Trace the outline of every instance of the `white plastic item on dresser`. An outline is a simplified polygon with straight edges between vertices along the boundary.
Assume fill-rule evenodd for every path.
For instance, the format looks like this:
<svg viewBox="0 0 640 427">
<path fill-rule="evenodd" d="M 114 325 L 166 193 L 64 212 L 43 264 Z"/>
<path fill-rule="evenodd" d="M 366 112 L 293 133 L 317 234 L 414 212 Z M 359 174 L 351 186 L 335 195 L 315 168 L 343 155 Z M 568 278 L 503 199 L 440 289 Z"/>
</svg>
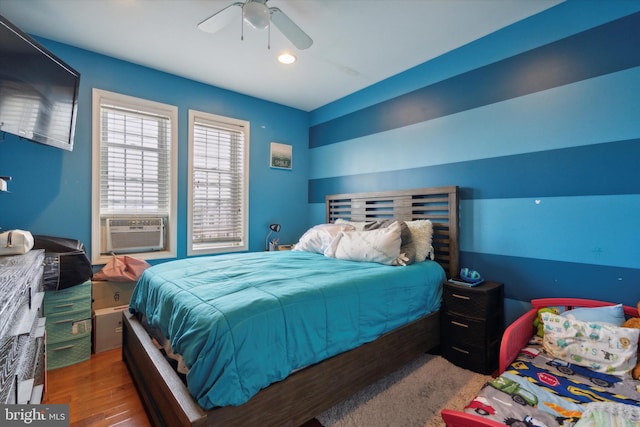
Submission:
<svg viewBox="0 0 640 427">
<path fill-rule="evenodd" d="M 45 347 L 44 337 L 45 333 L 45 320 L 42 316 L 43 294 L 43 270 L 44 250 L 33 250 L 23 255 L 0 256 L 0 404 L 39 404 L 42 398 L 46 377 L 44 357 Z"/>
</svg>

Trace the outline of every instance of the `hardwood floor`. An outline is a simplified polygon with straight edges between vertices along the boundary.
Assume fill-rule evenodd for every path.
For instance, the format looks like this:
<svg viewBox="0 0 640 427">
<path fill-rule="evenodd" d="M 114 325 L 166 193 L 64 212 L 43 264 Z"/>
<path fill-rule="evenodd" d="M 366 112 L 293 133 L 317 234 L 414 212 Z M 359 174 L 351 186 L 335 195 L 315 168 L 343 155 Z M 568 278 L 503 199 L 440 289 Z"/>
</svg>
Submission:
<svg viewBox="0 0 640 427">
<path fill-rule="evenodd" d="M 42 404 L 70 404 L 70 427 L 83 427 L 87 426 L 98 427 L 114 426 L 129 427 L 145 427 L 150 426 L 149 420 L 127 369 L 122 360 L 121 349 L 115 349 L 93 355 L 90 360 L 75 365 L 47 372 L 47 389 Z M 306 422 L 303 427 L 323 427 L 316 419 Z"/>
<path fill-rule="evenodd" d="M 78 364 L 47 372 L 47 389 L 42 403 L 61 404 L 70 404 L 70 427 L 94 426 L 98 427 L 113 426 L 125 426 L 146 427 L 150 425 L 147 415 L 126 367 L 122 361 L 121 348 L 93 354 L 90 360 Z"/>
</svg>

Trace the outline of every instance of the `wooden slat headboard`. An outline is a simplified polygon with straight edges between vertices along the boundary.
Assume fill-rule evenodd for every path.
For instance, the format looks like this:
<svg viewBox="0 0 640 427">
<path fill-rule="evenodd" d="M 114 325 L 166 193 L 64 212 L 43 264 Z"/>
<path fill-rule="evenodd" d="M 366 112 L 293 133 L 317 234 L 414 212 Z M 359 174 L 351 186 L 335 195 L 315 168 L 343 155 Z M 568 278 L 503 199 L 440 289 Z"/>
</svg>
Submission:
<svg viewBox="0 0 640 427">
<path fill-rule="evenodd" d="M 428 219 L 433 223 L 433 246 L 435 250 L 435 260 L 442 265 L 450 278 L 459 275 L 458 216 L 458 186 L 449 186 L 408 190 L 330 195 L 326 196 L 326 222 L 334 222 L 339 218 L 352 221 L 372 221 L 386 219 L 393 219 L 405 221 Z"/>
</svg>

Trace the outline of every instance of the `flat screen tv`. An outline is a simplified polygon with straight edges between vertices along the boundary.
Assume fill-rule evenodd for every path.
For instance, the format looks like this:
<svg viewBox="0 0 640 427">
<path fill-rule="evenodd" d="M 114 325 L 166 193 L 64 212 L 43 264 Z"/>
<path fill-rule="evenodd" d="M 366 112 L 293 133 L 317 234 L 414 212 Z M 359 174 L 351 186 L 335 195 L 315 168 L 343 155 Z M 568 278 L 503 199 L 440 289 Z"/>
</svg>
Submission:
<svg viewBox="0 0 640 427">
<path fill-rule="evenodd" d="M 53 146 L 71 151 L 73 146 L 80 74 L 54 55 L 32 38 L 21 31 L 0 15 L 0 132 L 7 132 L 36 142 Z"/>
</svg>

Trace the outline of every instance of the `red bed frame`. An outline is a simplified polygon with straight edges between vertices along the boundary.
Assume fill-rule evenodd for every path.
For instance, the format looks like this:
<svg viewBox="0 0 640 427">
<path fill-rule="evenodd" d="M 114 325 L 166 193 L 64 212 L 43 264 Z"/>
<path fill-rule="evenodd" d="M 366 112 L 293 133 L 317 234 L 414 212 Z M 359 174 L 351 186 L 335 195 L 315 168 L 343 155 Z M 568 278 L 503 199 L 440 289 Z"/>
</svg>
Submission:
<svg viewBox="0 0 640 427">
<path fill-rule="evenodd" d="M 531 300 L 532 308 L 508 326 L 503 335 L 500 351 L 499 362 L 499 372 L 503 373 L 517 356 L 522 348 L 526 347 L 534 332 L 533 323 L 539 309 L 546 307 L 557 307 L 567 309 L 571 309 L 579 307 L 585 307 L 589 308 L 616 305 L 616 303 L 585 299 L 571 298 L 544 298 Z M 505 425 L 475 415 L 452 409 L 443 409 L 440 414 L 448 427 L 472 427 L 476 426 L 497 427 Z M 625 317 L 638 317 L 639 313 L 637 307 L 623 306 Z"/>
</svg>

